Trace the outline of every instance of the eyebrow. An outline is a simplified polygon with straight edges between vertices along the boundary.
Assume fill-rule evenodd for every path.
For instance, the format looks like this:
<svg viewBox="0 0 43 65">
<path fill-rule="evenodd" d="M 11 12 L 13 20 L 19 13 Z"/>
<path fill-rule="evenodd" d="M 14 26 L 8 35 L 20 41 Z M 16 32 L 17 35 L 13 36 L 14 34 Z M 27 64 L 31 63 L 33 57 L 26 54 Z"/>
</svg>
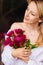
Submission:
<svg viewBox="0 0 43 65">
<path fill-rule="evenodd" d="M 37 13 L 33 11 L 29 10 L 35 15 L 37 15 Z M 29 9 L 29 6 L 27 6 L 27 9 Z"/>
<path fill-rule="evenodd" d="M 37 15 L 37 13 L 33 11 L 30 11 L 35 15 Z"/>
<path fill-rule="evenodd" d="M 35 12 L 31 11 L 31 12 L 35 14 Z"/>
<path fill-rule="evenodd" d="M 36 14 L 36 12 L 31 11 L 31 12 Z M 29 9 L 29 6 L 26 8 Z"/>
</svg>

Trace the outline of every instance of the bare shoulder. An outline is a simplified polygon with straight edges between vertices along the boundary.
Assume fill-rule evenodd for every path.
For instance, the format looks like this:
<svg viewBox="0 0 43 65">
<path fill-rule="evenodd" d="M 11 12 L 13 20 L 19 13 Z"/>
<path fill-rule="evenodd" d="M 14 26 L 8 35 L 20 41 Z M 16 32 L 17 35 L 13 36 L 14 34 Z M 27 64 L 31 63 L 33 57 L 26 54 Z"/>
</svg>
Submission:
<svg viewBox="0 0 43 65">
<path fill-rule="evenodd" d="M 12 24 L 10 29 L 13 30 L 13 29 L 22 28 L 22 26 L 23 22 L 17 22 Z"/>
</svg>

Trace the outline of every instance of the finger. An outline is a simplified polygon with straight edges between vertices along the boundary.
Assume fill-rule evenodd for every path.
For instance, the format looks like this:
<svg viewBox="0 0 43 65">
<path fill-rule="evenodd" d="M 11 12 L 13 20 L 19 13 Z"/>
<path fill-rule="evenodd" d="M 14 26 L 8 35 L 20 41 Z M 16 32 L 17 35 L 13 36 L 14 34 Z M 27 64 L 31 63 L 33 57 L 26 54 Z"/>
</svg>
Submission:
<svg viewBox="0 0 43 65">
<path fill-rule="evenodd" d="M 25 56 L 29 57 L 31 54 L 32 53 L 26 53 L 22 55 Z"/>
<path fill-rule="evenodd" d="M 23 61 L 24 60 L 28 60 L 28 57 L 24 57 L 22 56 Z"/>
<path fill-rule="evenodd" d="M 28 57 L 23 57 L 23 55 L 20 59 L 27 63 L 29 59 Z"/>
<path fill-rule="evenodd" d="M 29 57 L 29 55 L 23 55 L 23 57 Z"/>
<path fill-rule="evenodd" d="M 23 60 L 27 63 L 29 58 L 27 57 L 22 57 L 22 61 Z"/>
<path fill-rule="evenodd" d="M 24 52 L 26 51 L 27 52 L 31 52 L 31 50 L 29 49 L 25 49 Z"/>
<path fill-rule="evenodd" d="M 24 55 L 31 54 L 31 52 L 26 51 L 22 53 L 24 53 Z"/>
<path fill-rule="evenodd" d="M 28 54 L 31 54 L 31 52 L 28 52 Z"/>
<path fill-rule="evenodd" d="M 22 49 L 24 52 L 25 48 L 25 47 L 23 47 Z"/>
</svg>

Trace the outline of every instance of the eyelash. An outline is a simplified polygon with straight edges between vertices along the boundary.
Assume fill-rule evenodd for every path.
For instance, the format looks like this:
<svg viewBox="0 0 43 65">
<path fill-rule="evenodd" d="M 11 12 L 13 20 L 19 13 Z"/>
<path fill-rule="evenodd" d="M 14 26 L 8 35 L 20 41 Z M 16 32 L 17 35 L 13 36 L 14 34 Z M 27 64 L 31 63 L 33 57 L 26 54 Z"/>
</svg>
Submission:
<svg viewBox="0 0 43 65">
<path fill-rule="evenodd" d="M 31 14 L 34 16 L 35 16 L 32 12 Z"/>
</svg>

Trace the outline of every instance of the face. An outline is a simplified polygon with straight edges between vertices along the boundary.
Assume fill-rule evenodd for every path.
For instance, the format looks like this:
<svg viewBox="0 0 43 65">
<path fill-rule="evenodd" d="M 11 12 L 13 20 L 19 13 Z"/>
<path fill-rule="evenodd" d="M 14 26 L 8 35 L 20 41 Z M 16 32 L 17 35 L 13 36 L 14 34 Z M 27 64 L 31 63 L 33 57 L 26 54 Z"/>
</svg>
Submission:
<svg viewBox="0 0 43 65">
<path fill-rule="evenodd" d="M 33 0 L 28 6 L 25 13 L 24 20 L 23 21 L 27 23 L 31 23 L 29 24 L 34 23 L 38 22 L 39 18 L 39 15 L 37 7 L 35 2 Z"/>
</svg>

